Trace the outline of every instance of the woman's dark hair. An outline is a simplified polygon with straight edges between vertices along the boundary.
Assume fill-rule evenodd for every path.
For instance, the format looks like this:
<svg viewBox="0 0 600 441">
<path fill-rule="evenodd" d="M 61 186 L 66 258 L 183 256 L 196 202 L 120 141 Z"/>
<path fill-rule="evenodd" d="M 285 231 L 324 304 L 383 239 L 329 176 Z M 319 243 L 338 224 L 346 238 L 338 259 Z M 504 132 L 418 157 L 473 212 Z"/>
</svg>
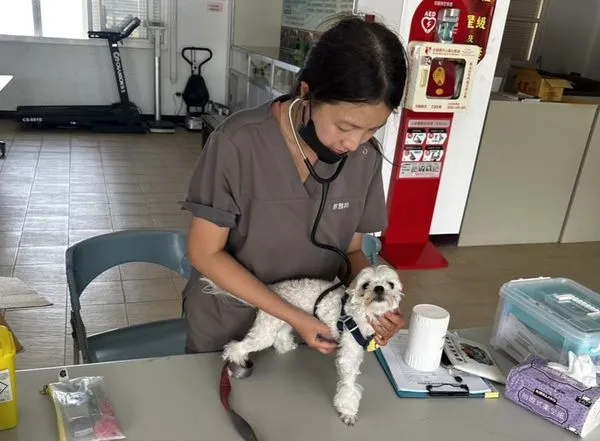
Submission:
<svg viewBox="0 0 600 441">
<path fill-rule="evenodd" d="M 407 76 L 407 60 L 404 47 L 397 36 L 390 30 L 380 23 L 369 23 L 359 18 L 352 17 L 343 19 L 325 32 L 310 50 L 305 64 L 300 72 L 294 91 L 295 96 L 300 95 L 300 85 L 303 80 L 308 84 L 310 98 L 318 102 L 350 102 L 383 103 L 392 110 L 401 104 Z"/>
</svg>

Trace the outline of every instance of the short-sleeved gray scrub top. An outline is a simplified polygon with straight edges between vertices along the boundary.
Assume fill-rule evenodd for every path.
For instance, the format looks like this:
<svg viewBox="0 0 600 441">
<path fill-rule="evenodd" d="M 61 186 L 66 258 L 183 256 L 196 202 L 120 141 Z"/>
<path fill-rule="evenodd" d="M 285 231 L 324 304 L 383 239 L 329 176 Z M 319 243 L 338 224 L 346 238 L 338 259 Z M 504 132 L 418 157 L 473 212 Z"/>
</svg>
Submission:
<svg viewBox="0 0 600 441">
<path fill-rule="evenodd" d="M 296 166 L 271 109 L 272 101 L 258 107 L 237 112 L 211 133 L 190 182 L 188 198 L 182 206 L 196 216 L 230 229 L 226 250 L 262 282 L 268 284 L 288 279 L 310 277 L 334 280 L 343 264 L 340 257 L 333 252 L 316 247 L 310 240 L 310 233 L 321 200 L 321 185 L 311 177 L 304 183 L 300 180 Z M 382 158 L 371 145 L 365 145 L 349 155 L 342 172 L 330 186 L 327 202 L 316 235 L 318 241 L 346 251 L 355 232 L 367 233 L 385 230 L 387 215 L 381 170 Z M 187 331 L 187 350 L 191 352 L 218 352 L 231 339 L 241 339 L 252 325 L 256 309 L 234 299 L 205 293 L 197 271 L 193 271 L 183 292 Z M 338 164 L 330 165 L 319 161 L 314 165 L 318 175 L 328 177 L 335 171 Z"/>
</svg>

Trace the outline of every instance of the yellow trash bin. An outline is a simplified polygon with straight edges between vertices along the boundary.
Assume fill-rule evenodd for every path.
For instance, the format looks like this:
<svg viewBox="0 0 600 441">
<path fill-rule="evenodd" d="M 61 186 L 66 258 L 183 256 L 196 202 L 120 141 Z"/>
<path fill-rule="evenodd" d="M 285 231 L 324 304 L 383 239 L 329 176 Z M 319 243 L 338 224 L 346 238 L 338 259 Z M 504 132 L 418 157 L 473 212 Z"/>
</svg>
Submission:
<svg viewBox="0 0 600 441">
<path fill-rule="evenodd" d="M 11 332 L 6 326 L 0 326 L 0 430 L 4 430 L 13 428 L 17 426 L 18 418 L 17 393 L 16 384 L 15 365 L 16 349 L 13 337 Z"/>
</svg>

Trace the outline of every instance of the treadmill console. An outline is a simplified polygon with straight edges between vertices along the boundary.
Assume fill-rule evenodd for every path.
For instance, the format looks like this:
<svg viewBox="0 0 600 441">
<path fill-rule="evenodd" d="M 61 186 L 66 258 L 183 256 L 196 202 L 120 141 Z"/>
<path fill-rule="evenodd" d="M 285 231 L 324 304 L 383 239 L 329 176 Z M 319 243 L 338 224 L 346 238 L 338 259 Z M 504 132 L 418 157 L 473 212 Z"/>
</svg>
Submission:
<svg viewBox="0 0 600 441">
<path fill-rule="evenodd" d="M 122 22 L 119 27 L 115 30 L 93 31 L 88 31 L 88 37 L 91 38 L 102 39 L 106 39 L 115 42 L 117 42 L 128 37 L 141 23 L 140 19 L 137 17 L 132 17 Z"/>
</svg>

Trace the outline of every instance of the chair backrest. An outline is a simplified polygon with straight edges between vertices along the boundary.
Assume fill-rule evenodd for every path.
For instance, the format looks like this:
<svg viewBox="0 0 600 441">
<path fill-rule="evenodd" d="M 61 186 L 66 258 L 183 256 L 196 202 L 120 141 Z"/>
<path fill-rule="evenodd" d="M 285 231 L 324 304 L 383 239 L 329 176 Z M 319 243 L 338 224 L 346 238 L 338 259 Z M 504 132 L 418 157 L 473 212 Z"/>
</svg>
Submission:
<svg viewBox="0 0 600 441">
<path fill-rule="evenodd" d="M 72 306 L 79 310 L 79 298 L 88 284 L 105 271 L 116 266 L 132 262 L 141 262 L 152 263 L 166 267 L 176 272 L 185 278 L 190 277 L 191 267 L 186 257 L 187 245 L 187 235 L 178 231 L 155 230 L 124 230 L 95 236 L 82 241 L 68 248 L 66 252 L 66 263 L 67 281 L 70 293 Z"/>
<path fill-rule="evenodd" d="M 378 257 L 382 246 L 380 239 L 375 236 L 367 234 L 364 234 L 363 237 L 362 250 L 371 265 L 375 265 L 378 261 Z"/>
</svg>

